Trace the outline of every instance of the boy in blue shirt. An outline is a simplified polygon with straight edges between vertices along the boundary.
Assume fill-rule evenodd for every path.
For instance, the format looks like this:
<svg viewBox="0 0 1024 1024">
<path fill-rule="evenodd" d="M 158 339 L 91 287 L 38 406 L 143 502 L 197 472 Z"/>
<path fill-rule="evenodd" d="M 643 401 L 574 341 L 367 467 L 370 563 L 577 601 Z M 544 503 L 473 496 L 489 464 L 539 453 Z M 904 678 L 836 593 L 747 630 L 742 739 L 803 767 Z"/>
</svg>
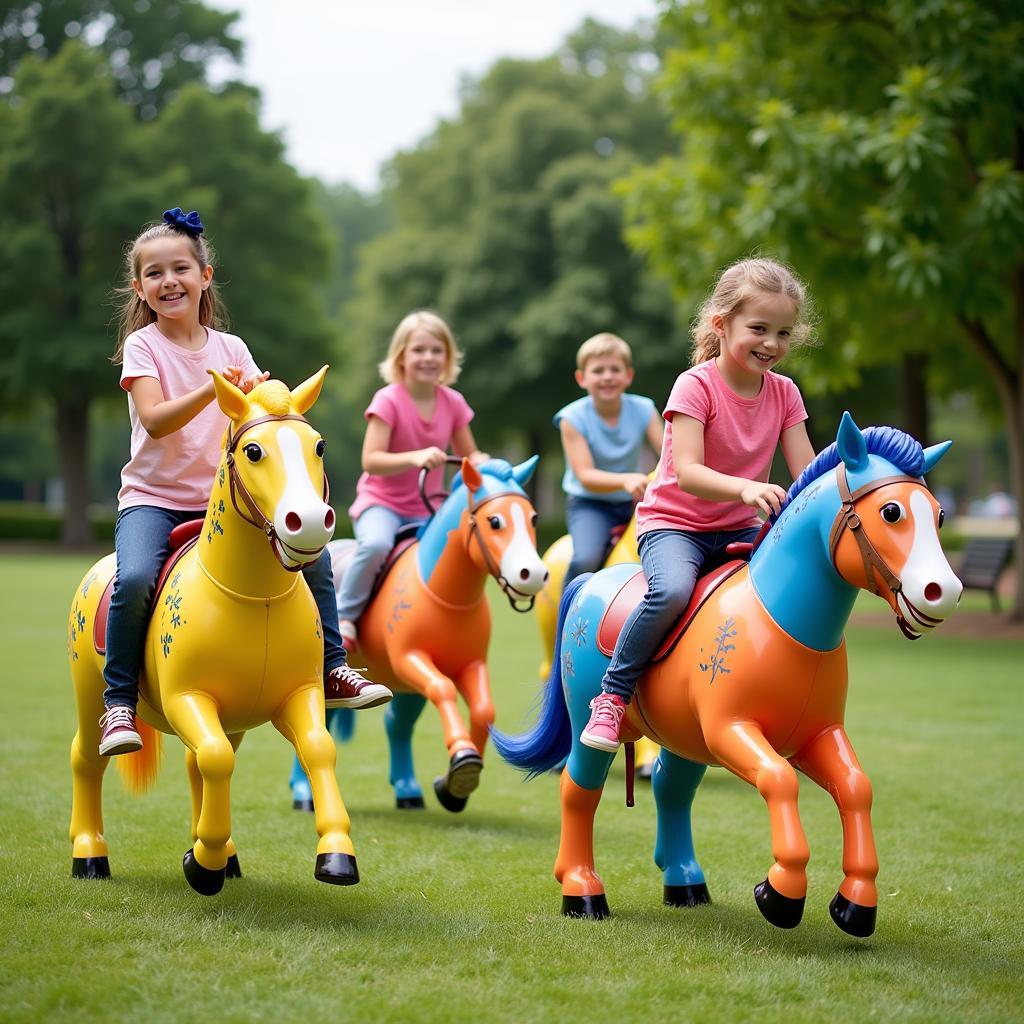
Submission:
<svg viewBox="0 0 1024 1024">
<path fill-rule="evenodd" d="M 567 494 L 566 515 L 574 552 L 565 577 L 565 584 L 581 573 L 596 571 L 604 564 L 613 527 L 629 523 L 635 503 L 642 499 L 649 477 L 638 469 L 645 439 L 655 453 L 660 453 L 663 433 L 662 419 L 651 398 L 625 393 L 634 378 L 629 344 L 615 335 L 601 332 L 582 344 L 577 353 L 575 380 L 587 395 L 563 407 L 553 419 L 559 429 L 566 460 L 563 488 Z"/>
</svg>

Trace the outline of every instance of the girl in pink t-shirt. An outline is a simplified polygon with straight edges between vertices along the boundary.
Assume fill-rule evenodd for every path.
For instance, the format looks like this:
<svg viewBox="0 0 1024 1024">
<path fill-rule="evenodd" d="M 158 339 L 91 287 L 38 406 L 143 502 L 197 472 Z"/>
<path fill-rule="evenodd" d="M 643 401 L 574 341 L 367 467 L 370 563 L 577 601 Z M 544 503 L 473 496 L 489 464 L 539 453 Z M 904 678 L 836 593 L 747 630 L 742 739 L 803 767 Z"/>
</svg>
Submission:
<svg viewBox="0 0 1024 1024">
<path fill-rule="evenodd" d="M 169 551 L 169 535 L 175 526 L 204 516 L 220 455 L 220 440 L 228 421 L 215 402 L 214 383 L 207 370 L 215 369 L 246 394 L 270 375 L 260 372 L 242 339 L 219 331 L 226 317 L 213 283 L 212 253 L 198 214 L 177 208 L 164 212 L 162 223 L 145 228 L 126 253 L 126 287 L 121 290 L 119 341 L 112 361 L 122 364 L 120 385 L 127 393 L 132 432 L 130 460 L 123 469 L 115 533 L 117 567 L 107 623 L 104 706 L 99 752 L 104 755 L 124 754 L 142 747 L 135 723 L 138 686 L 150 605 L 158 575 Z M 390 690 L 360 677 L 345 665 L 345 652 L 336 628 L 337 617 L 329 556 L 325 550 L 320 560 L 303 571 L 320 611 L 325 640 L 325 698 L 334 706 L 363 707 L 391 699 Z"/>
<path fill-rule="evenodd" d="M 458 376 L 462 357 L 447 323 L 434 312 L 422 310 L 409 313 L 395 329 L 386 357 L 378 369 L 388 385 L 376 392 L 365 413 L 367 424 L 362 451 L 363 472 L 357 484 L 357 496 L 350 510 L 358 548 L 345 571 L 338 599 L 341 635 L 351 642 L 356 639 L 356 621 L 364 609 L 378 573 L 390 551 L 400 526 L 423 520 L 427 513 L 419 493 L 419 470 L 430 469 L 426 484 L 428 494 L 440 490 L 442 469 L 449 446 L 457 455 L 469 457 L 475 465 L 489 458 L 478 450 L 469 425 L 474 415 L 464 398 L 449 386 Z"/>
<path fill-rule="evenodd" d="M 655 476 L 637 510 L 638 547 L 649 590 L 625 622 L 580 741 L 589 747 L 614 752 L 619 745 L 622 720 L 640 675 L 691 597 L 698 576 L 725 562 L 729 543 L 753 541 L 761 524 L 755 513 L 778 514 L 786 490 L 768 481 L 773 456 L 779 444 L 794 480 L 815 456 L 805 427 L 806 413 L 797 385 L 773 370 L 792 345 L 807 342 L 810 334 L 805 288 L 788 268 L 768 259 L 748 259 L 730 266 L 720 277 L 695 323 L 693 366 L 678 377 L 665 408 L 666 431 Z"/>
</svg>

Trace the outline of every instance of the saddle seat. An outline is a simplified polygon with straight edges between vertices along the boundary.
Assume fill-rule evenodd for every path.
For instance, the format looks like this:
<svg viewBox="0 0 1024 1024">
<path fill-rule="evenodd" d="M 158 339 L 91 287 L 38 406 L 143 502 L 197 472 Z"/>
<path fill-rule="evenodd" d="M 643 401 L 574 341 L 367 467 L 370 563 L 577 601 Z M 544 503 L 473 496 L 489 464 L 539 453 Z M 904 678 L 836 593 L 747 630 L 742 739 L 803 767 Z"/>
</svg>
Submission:
<svg viewBox="0 0 1024 1024">
<path fill-rule="evenodd" d="M 197 543 L 202 530 L 204 519 L 198 518 L 181 524 L 173 529 L 169 536 L 169 554 L 159 575 L 153 595 L 149 612 L 150 617 L 155 610 L 157 600 L 165 582 L 170 575 L 174 567 L 184 554 Z M 94 622 L 93 639 L 96 652 L 101 655 L 106 654 L 106 628 L 114 581 L 116 574 L 108 582 L 99 601 Z"/>
<path fill-rule="evenodd" d="M 690 599 L 677 622 L 669 631 L 651 661 L 657 662 L 665 658 L 673 649 L 700 608 L 714 591 L 746 564 L 754 545 L 743 543 L 733 543 L 726 549 L 729 553 L 743 556 L 727 562 L 701 577 L 697 582 Z M 609 603 L 598 626 L 597 639 L 598 649 L 608 657 L 613 654 L 617 639 L 628 616 L 647 593 L 647 581 L 642 570 L 638 569 L 621 587 Z"/>
</svg>

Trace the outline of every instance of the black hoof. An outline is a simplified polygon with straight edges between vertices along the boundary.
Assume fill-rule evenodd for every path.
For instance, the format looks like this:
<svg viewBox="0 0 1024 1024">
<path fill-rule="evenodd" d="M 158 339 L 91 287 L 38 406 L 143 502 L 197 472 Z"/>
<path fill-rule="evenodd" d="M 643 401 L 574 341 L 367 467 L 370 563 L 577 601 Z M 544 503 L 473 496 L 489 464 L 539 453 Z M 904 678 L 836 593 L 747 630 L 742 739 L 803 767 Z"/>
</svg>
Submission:
<svg viewBox="0 0 1024 1024">
<path fill-rule="evenodd" d="M 673 907 L 692 907 L 712 903 L 706 883 L 688 885 L 664 885 L 664 904 Z"/>
<path fill-rule="evenodd" d="M 837 893 L 829 905 L 830 913 L 833 920 L 841 930 L 854 937 L 865 938 L 873 934 L 876 924 L 877 907 L 869 907 L 853 903 L 844 897 L 841 893 Z"/>
<path fill-rule="evenodd" d="M 353 885 L 359 883 L 359 875 L 355 857 L 350 855 L 339 853 L 318 854 L 316 861 L 314 876 L 318 881 L 336 885 Z"/>
<path fill-rule="evenodd" d="M 450 759 L 449 768 L 445 778 L 445 787 L 454 798 L 467 798 L 479 786 L 479 779 L 483 764 L 480 754 L 474 749 L 465 748 L 456 752 Z"/>
<path fill-rule="evenodd" d="M 456 797 L 448 791 L 445 785 L 447 777 L 442 776 L 434 780 L 433 787 L 438 800 L 445 809 L 453 813 L 459 813 L 464 809 L 468 801 L 468 797 Z"/>
<path fill-rule="evenodd" d="M 197 893 L 208 896 L 213 896 L 220 892 L 223 886 L 226 874 L 226 867 L 218 870 L 211 870 L 204 867 L 196 860 L 193 849 L 188 849 L 183 858 L 183 868 L 186 879 L 190 885 Z"/>
<path fill-rule="evenodd" d="M 86 879 L 106 879 L 111 877 L 108 858 L 104 856 L 101 857 L 73 858 L 72 877 Z"/>
<path fill-rule="evenodd" d="M 243 876 L 237 854 L 229 856 L 225 870 L 225 876 L 227 879 L 240 878 Z"/>
<path fill-rule="evenodd" d="M 314 811 L 313 799 L 293 799 L 293 810 L 308 812 L 313 813 Z"/>
<path fill-rule="evenodd" d="M 562 916 L 595 920 L 602 920 L 610 917 L 610 910 L 604 893 L 593 896 L 573 896 L 563 895 L 562 904 Z"/>
<path fill-rule="evenodd" d="M 756 904 L 767 921 L 777 927 L 786 929 L 796 927 L 801 921 L 805 902 L 804 898 L 795 899 L 786 897 L 775 890 L 766 878 L 762 883 L 755 887 L 754 892 Z"/>
<path fill-rule="evenodd" d="M 422 796 L 410 796 L 408 797 L 400 797 L 396 798 L 396 808 L 400 810 L 412 810 L 425 809 L 425 802 Z"/>
</svg>

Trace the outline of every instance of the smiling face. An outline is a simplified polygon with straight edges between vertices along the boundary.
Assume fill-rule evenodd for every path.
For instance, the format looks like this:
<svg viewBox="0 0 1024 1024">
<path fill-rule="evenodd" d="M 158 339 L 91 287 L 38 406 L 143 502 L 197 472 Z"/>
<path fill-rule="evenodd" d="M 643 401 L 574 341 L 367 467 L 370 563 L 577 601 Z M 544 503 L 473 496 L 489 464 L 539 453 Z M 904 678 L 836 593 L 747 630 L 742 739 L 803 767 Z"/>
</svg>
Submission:
<svg viewBox="0 0 1024 1024">
<path fill-rule="evenodd" d="M 416 328 L 410 335 L 400 359 L 400 367 L 403 381 L 410 390 L 420 390 L 426 387 L 435 387 L 443 383 L 449 369 L 449 352 L 446 343 L 424 328 Z"/>
<path fill-rule="evenodd" d="M 632 382 L 634 374 L 621 357 L 613 354 L 594 356 L 587 360 L 582 370 L 576 370 L 575 377 L 577 382 L 599 406 L 609 406 L 617 402 Z"/>
<path fill-rule="evenodd" d="M 153 311 L 159 319 L 182 321 L 197 320 L 200 300 L 203 292 L 209 287 L 213 273 L 212 266 L 201 267 L 193 247 L 187 239 L 175 237 L 158 237 L 139 245 L 136 270 L 138 276 L 132 280 L 132 286 L 136 293 Z"/>
<path fill-rule="evenodd" d="M 720 340 L 720 352 L 716 359 L 716 364 L 724 379 L 739 390 L 759 390 L 764 373 L 775 366 L 788 352 L 798 311 L 795 302 L 784 294 L 759 292 L 742 302 L 728 319 L 716 314 L 712 319 L 712 327 Z"/>
</svg>

